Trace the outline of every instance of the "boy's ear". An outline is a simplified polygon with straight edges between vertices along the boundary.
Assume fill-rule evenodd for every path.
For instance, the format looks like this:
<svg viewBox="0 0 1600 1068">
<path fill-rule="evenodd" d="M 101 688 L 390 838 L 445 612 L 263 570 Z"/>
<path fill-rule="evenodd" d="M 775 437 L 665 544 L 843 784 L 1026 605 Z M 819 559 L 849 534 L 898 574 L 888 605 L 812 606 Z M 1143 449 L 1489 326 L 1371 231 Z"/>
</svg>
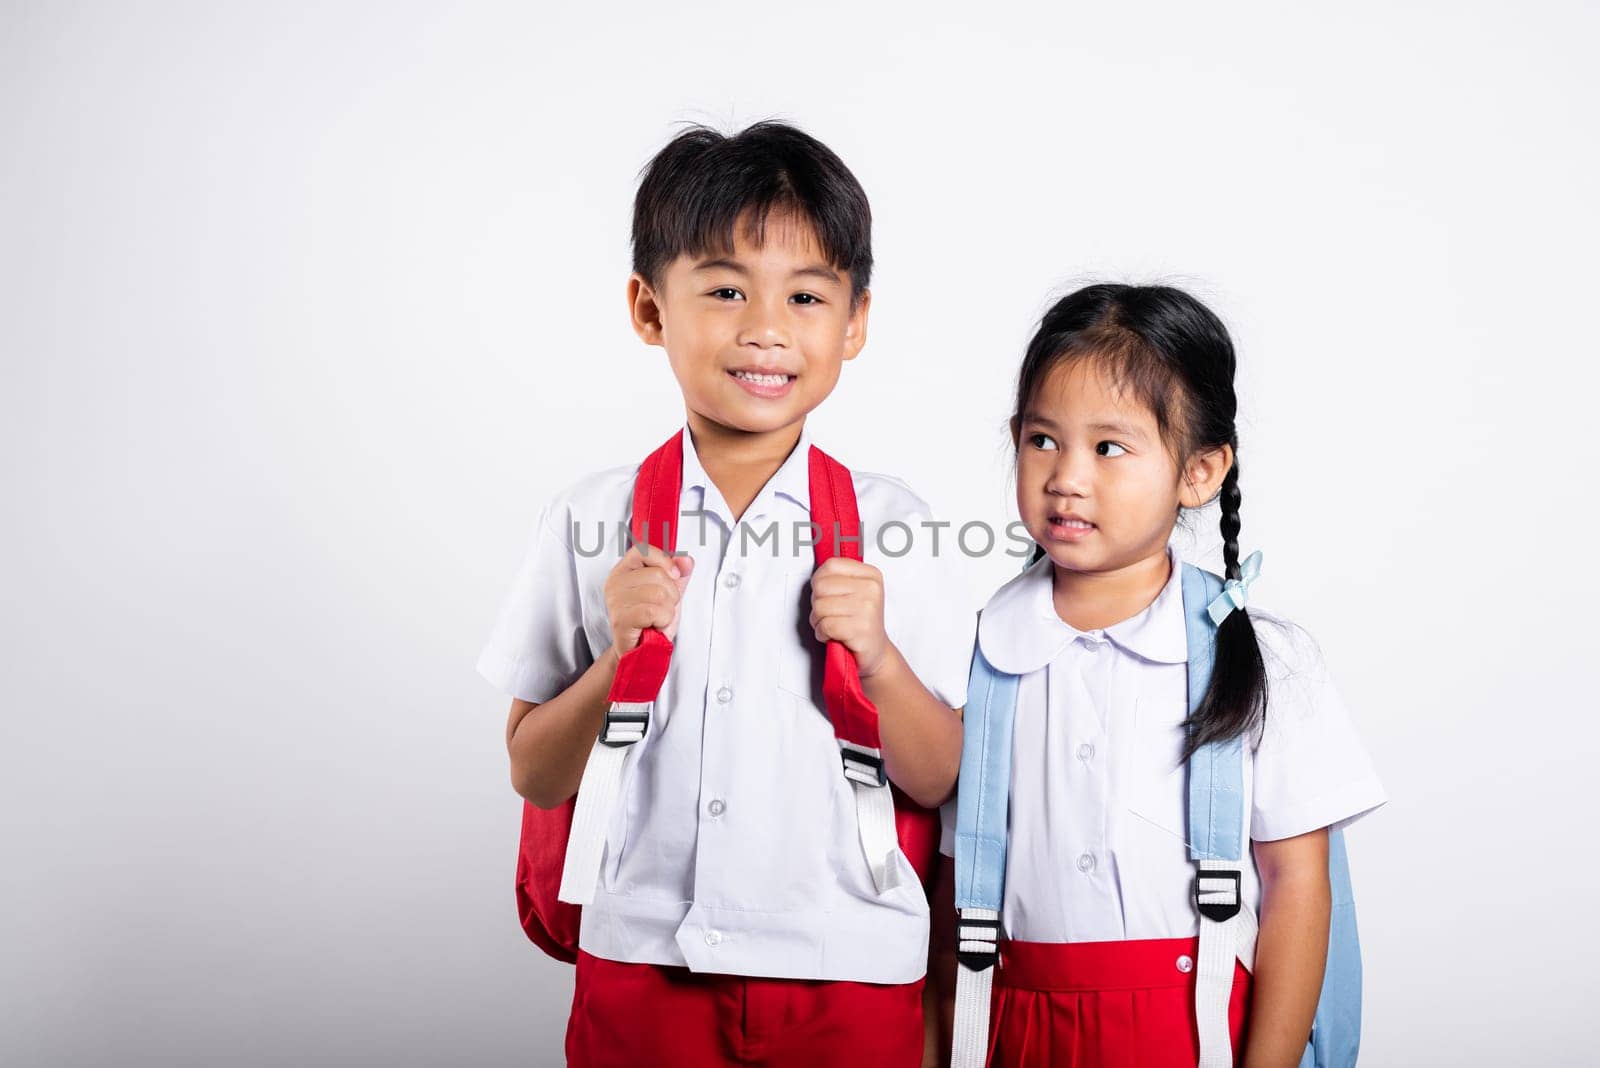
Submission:
<svg viewBox="0 0 1600 1068">
<path fill-rule="evenodd" d="M 842 359 L 851 361 L 859 354 L 866 342 L 869 308 L 871 300 L 871 290 L 864 290 L 852 308 L 846 326 L 845 344 Z"/>
<path fill-rule="evenodd" d="M 1186 464 L 1180 484 L 1180 505 L 1189 508 L 1199 508 L 1210 502 L 1217 494 L 1228 472 L 1233 466 L 1234 455 L 1231 446 L 1224 445 L 1192 455 Z"/>
<path fill-rule="evenodd" d="M 636 334 L 648 345 L 664 345 L 664 329 L 662 321 L 660 303 L 655 289 L 641 274 L 635 272 L 630 275 L 627 285 L 627 297 L 631 324 Z"/>
</svg>

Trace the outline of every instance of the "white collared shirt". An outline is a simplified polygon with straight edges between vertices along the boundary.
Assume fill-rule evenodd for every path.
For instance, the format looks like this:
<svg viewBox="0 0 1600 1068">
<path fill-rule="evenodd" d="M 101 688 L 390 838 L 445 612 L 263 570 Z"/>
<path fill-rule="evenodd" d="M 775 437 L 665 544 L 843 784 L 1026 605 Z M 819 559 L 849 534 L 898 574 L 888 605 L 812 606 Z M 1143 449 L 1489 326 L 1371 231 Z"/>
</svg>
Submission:
<svg viewBox="0 0 1600 1068">
<path fill-rule="evenodd" d="M 1170 549 L 1171 576 L 1153 602 L 1137 615 L 1101 630 L 1080 632 L 1060 619 L 1054 608 L 1052 562 L 1044 557 L 995 593 L 981 614 L 977 637 L 986 658 L 997 670 L 1021 676 L 1017 696 L 1002 923 L 1007 938 L 1037 942 L 1078 942 L 1191 937 L 1200 926 L 1192 895 L 1194 871 L 1187 844 L 1187 779 L 1181 759 L 1187 703 L 1187 643 L 1182 601 L 1180 558 Z M 1267 842 L 1349 822 L 1385 803 L 1385 795 L 1312 637 L 1291 623 L 1251 606 L 1249 610 L 1268 671 L 1268 704 L 1263 726 L 1246 741 L 1244 808 L 1250 839 Z M 1245 904 L 1259 911 L 1260 887 L 1254 864 L 1246 864 L 1243 886 Z M 944 806 L 944 853 L 952 855 L 954 800 Z"/>
<path fill-rule="evenodd" d="M 921 887 L 903 854 L 901 887 L 878 897 L 859 840 L 854 799 L 821 694 L 823 651 L 808 622 L 814 553 L 797 525 L 809 522 L 808 431 L 735 525 L 719 492 L 705 473 L 685 428 L 678 550 L 694 556 L 669 669 L 644 740 L 637 744 L 607 844 L 596 901 L 583 909 L 579 946 L 596 957 L 754 976 L 905 983 L 925 972 L 928 910 Z M 531 545 L 477 666 L 482 674 L 509 695 L 540 704 L 563 692 L 612 642 L 602 586 L 619 558 L 617 530 L 629 516 L 637 463 L 588 476 L 558 495 L 540 517 Z M 948 602 L 949 531 L 933 555 L 928 506 L 899 479 L 855 470 L 864 560 L 884 573 L 886 631 L 924 685 L 952 709 L 964 705 L 974 626 L 973 613 Z M 603 523 L 607 544 L 596 555 Z"/>
</svg>

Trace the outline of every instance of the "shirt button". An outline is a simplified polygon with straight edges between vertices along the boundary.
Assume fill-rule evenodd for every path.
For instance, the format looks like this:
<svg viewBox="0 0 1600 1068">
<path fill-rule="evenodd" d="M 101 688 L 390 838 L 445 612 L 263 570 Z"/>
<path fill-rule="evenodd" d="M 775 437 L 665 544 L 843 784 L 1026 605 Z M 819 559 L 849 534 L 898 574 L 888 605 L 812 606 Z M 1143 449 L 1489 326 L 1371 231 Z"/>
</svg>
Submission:
<svg viewBox="0 0 1600 1068">
<path fill-rule="evenodd" d="M 740 575 L 735 572 L 729 572 L 723 578 L 723 582 L 724 586 L 730 589 L 737 588 L 741 581 Z"/>
<path fill-rule="evenodd" d="M 1094 755 L 1095 749 L 1093 745 L 1089 743 L 1081 743 L 1077 750 L 1077 757 L 1082 761 L 1087 763 Z"/>
<path fill-rule="evenodd" d="M 1194 964 L 1192 958 L 1187 955 L 1180 955 L 1176 961 L 1176 966 L 1179 971 L 1183 973 L 1188 973 L 1192 971 Z"/>
<path fill-rule="evenodd" d="M 1080 871 L 1087 874 L 1094 870 L 1096 862 L 1094 856 L 1090 853 L 1084 853 L 1077 859 L 1077 866 Z"/>
<path fill-rule="evenodd" d="M 720 931 L 716 930 L 709 930 L 705 936 L 705 941 L 708 946 L 716 947 L 722 942 L 722 935 Z"/>
<path fill-rule="evenodd" d="M 713 799 L 707 806 L 708 813 L 713 817 L 718 817 L 724 813 L 726 807 L 722 799 Z"/>
<path fill-rule="evenodd" d="M 722 686 L 716 693 L 716 699 L 720 704 L 725 704 L 731 701 L 734 692 L 728 686 Z"/>
</svg>

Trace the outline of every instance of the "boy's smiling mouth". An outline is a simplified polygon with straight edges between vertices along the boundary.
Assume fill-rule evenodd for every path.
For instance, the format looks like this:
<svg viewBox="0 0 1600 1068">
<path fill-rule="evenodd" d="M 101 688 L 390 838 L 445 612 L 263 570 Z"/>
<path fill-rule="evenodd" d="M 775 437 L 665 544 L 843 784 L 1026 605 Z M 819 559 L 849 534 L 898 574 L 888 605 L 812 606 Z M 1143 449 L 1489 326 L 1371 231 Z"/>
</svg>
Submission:
<svg viewBox="0 0 1600 1068">
<path fill-rule="evenodd" d="M 755 369 L 744 368 L 729 370 L 728 374 L 747 392 L 755 396 L 765 398 L 774 398 L 783 396 L 788 392 L 797 376 L 774 370 L 764 371 Z"/>
</svg>

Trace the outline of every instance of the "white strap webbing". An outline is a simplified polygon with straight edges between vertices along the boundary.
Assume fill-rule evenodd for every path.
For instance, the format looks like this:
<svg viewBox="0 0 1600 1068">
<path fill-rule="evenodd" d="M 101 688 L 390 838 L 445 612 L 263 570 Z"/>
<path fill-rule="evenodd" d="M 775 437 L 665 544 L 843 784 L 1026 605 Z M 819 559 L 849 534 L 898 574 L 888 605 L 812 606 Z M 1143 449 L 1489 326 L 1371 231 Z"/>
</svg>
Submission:
<svg viewBox="0 0 1600 1068">
<path fill-rule="evenodd" d="M 988 966 L 974 968 L 963 962 L 958 962 L 951 1068 L 984 1068 L 987 1055 L 992 988 L 995 965 L 992 960 Z M 998 911 L 978 908 L 961 909 L 958 927 L 958 953 L 983 955 L 991 958 L 995 955 L 998 935 Z"/>
<path fill-rule="evenodd" d="M 1228 920 L 1218 921 L 1201 913 L 1196 981 L 1195 1010 L 1200 1046 L 1199 1068 L 1233 1068 L 1235 1060 L 1229 1025 L 1229 1009 L 1236 959 L 1253 971 L 1258 929 L 1256 916 L 1242 903 L 1240 883 L 1235 876 L 1242 864 L 1236 861 L 1201 860 L 1197 862 L 1197 903 L 1202 906 L 1224 906 L 1236 904 L 1239 910 Z M 1227 878 L 1213 873 L 1228 872 Z"/>
<path fill-rule="evenodd" d="M 590 905 L 596 892 L 609 827 L 619 800 L 626 758 L 635 743 L 644 736 L 651 703 L 613 703 L 609 713 L 623 713 L 627 719 L 614 725 L 609 714 L 607 724 L 588 757 L 579 787 L 558 896 L 560 901 L 578 905 Z"/>
<path fill-rule="evenodd" d="M 859 837 L 877 893 L 881 895 L 899 886 L 899 870 L 896 859 L 899 847 L 892 793 L 887 785 L 869 784 L 851 778 L 856 807 Z"/>
</svg>

